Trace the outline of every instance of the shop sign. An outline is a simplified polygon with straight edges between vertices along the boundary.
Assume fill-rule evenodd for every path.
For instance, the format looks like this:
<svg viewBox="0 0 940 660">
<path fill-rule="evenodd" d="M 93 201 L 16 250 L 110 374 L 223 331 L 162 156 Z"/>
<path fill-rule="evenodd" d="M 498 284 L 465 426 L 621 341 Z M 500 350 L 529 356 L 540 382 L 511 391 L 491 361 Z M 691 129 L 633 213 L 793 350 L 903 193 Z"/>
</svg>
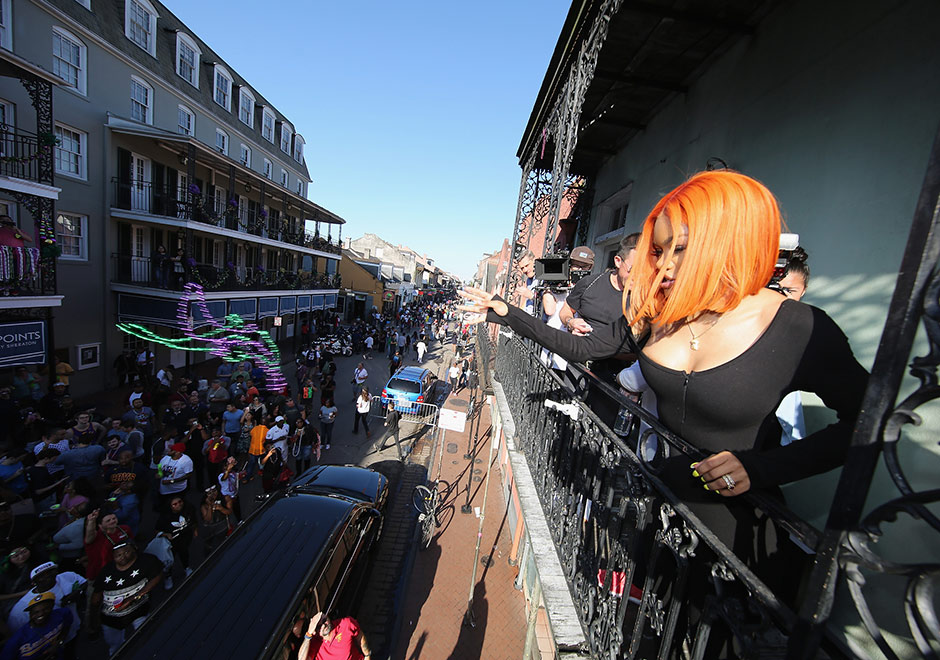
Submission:
<svg viewBox="0 0 940 660">
<path fill-rule="evenodd" d="M 45 321 L 39 321 L 8 323 L 0 324 L 0 367 L 9 367 L 34 364 L 41 364 L 45 362 L 45 352 L 46 344 Z"/>
</svg>

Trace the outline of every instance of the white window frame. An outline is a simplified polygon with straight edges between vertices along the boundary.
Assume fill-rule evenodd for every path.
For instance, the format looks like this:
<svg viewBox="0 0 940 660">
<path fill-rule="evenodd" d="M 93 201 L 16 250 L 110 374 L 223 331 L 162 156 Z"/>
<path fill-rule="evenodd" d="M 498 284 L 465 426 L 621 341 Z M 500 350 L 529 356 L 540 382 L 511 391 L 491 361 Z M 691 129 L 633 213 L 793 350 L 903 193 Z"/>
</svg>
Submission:
<svg viewBox="0 0 940 660">
<path fill-rule="evenodd" d="M 251 166 L 251 149 L 246 145 L 243 142 L 240 146 L 240 153 L 239 162 L 244 166 L 250 168 Z"/>
<path fill-rule="evenodd" d="M 263 173 L 266 178 L 273 181 L 273 163 L 268 159 L 264 157 L 263 169 Z"/>
<path fill-rule="evenodd" d="M 175 68 L 178 75 L 187 82 L 197 89 L 199 88 L 199 78 L 201 55 L 201 51 L 194 40 L 186 34 L 182 32 L 177 32 L 176 55 Z M 181 53 L 181 45 L 189 49 L 194 53 L 193 71 L 190 77 L 185 76 L 182 70 Z"/>
<path fill-rule="evenodd" d="M 294 137 L 293 156 L 294 160 L 302 164 L 303 164 L 305 140 L 299 133 L 295 133 Z"/>
<path fill-rule="evenodd" d="M 13 51 L 12 40 L 12 0 L 0 0 L 0 47 L 4 48 Z"/>
<path fill-rule="evenodd" d="M 234 79 L 231 73 L 222 65 L 216 64 L 213 70 L 213 98 L 214 102 L 229 111 L 231 111 L 232 94 L 234 83 Z M 225 90 L 224 103 L 219 99 L 220 93 L 219 78 L 221 77 L 227 80 L 227 89 Z"/>
<path fill-rule="evenodd" d="M 139 100 L 134 98 L 133 94 L 134 88 L 134 82 L 147 90 L 147 98 L 148 102 L 145 106 L 145 109 L 143 122 L 152 126 L 153 122 L 154 88 L 147 81 L 135 75 L 131 75 L 131 118 L 140 122 L 141 119 L 134 117 L 134 104 L 143 105 Z"/>
<path fill-rule="evenodd" d="M 67 87 L 71 88 L 82 95 L 87 95 L 87 48 L 83 41 L 72 33 L 64 29 L 53 25 L 53 73 L 62 80 L 67 83 Z M 56 56 L 54 48 L 56 37 L 66 40 L 78 48 L 79 54 L 79 62 L 77 66 L 73 63 Z M 73 67 L 77 70 L 76 82 L 73 84 L 71 80 L 61 76 L 56 71 L 57 59 L 65 62 L 66 66 Z"/>
<path fill-rule="evenodd" d="M 186 106 L 182 105 L 178 105 L 178 133 L 182 135 L 194 136 L 195 132 L 195 114 Z M 186 114 L 189 119 L 189 131 L 183 131 L 183 126 L 179 119 L 179 114 Z"/>
<path fill-rule="evenodd" d="M 152 56 L 156 58 L 156 25 L 159 15 L 153 5 L 147 0 L 125 0 L 125 36 L 133 43 Z M 142 9 L 148 13 L 150 17 L 148 29 L 149 39 L 146 47 L 142 45 L 133 37 L 132 24 L 131 20 L 133 5 L 137 5 Z"/>
<path fill-rule="evenodd" d="M 305 183 L 302 179 L 298 179 L 297 184 L 297 194 L 301 196 L 305 196 L 305 190 L 304 192 Z"/>
<path fill-rule="evenodd" d="M 283 187 L 288 188 L 289 180 L 289 174 L 285 169 L 281 168 L 281 172 L 280 183 Z"/>
<path fill-rule="evenodd" d="M 275 141 L 275 133 L 276 117 L 272 111 L 266 106 L 264 106 L 262 112 L 262 123 L 261 130 L 263 138 L 273 144 Z"/>
<path fill-rule="evenodd" d="M 59 256 L 59 260 L 72 261 L 88 261 L 88 216 L 64 211 L 57 211 L 55 225 L 55 230 L 58 244 L 64 247 L 64 242 L 60 236 L 67 236 L 74 239 L 75 235 L 66 235 L 60 232 L 59 216 L 66 216 L 77 221 L 79 229 L 78 244 L 79 254 L 75 255 L 67 254 L 64 248 Z"/>
<path fill-rule="evenodd" d="M 15 119 L 15 105 L 5 99 L 0 98 L 0 125 L 4 125 L 9 128 L 15 128 L 16 124 Z M 0 157 L 7 155 L 9 145 L 9 155 L 16 154 L 16 145 L 14 144 L 12 135 L 8 136 L 0 135 Z M 6 213 L 12 217 L 13 214 Z"/>
<path fill-rule="evenodd" d="M 293 136 L 293 128 L 287 121 L 283 121 L 281 125 L 280 141 L 279 144 L 281 151 L 289 155 L 291 154 L 292 143 L 291 140 Z M 284 141 L 286 136 L 286 142 Z"/>
<path fill-rule="evenodd" d="M 87 165 L 88 161 L 87 146 L 87 133 L 71 126 L 56 121 L 54 128 L 55 136 L 60 139 L 60 144 L 55 147 L 55 170 L 57 174 L 80 180 L 87 180 Z M 77 154 L 77 173 L 66 170 L 60 169 L 59 165 L 60 161 L 59 153 L 63 151 L 62 147 L 65 143 L 62 136 L 58 134 L 59 130 L 63 131 L 67 131 L 74 134 L 78 137 L 79 152 L 67 152 Z"/>
<path fill-rule="evenodd" d="M 225 155 L 228 155 L 230 140 L 228 133 L 219 128 L 216 128 L 216 138 L 214 148 L 221 153 Z M 220 136 L 222 139 L 222 145 L 220 148 L 219 142 Z"/>
<path fill-rule="evenodd" d="M 256 100 L 251 91 L 246 87 L 242 87 L 239 91 L 239 120 L 251 128 L 253 128 L 253 123 L 254 111 Z"/>
</svg>

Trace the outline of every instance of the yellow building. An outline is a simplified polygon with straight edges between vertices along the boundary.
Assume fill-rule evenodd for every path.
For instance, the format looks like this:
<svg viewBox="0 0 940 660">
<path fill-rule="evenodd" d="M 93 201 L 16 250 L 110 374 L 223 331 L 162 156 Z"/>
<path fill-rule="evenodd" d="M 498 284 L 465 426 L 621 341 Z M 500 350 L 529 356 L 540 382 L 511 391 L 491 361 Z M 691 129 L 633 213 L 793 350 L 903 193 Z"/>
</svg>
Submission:
<svg viewBox="0 0 940 660">
<path fill-rule="evenodd" d="M 366 319 L 374 305 L 380 314 L 383 310 L 383 285 L 380 279 L 366 268 L 353 260 L 353 254 L 343 249 L 339 267 L 342 283 L 342 287 L 339 292 L 339 299 L 345 301 L 338 304 L 338 308 L 342 304 L 342 318 L 346 321 L 358 319 Z"/>
</svg>

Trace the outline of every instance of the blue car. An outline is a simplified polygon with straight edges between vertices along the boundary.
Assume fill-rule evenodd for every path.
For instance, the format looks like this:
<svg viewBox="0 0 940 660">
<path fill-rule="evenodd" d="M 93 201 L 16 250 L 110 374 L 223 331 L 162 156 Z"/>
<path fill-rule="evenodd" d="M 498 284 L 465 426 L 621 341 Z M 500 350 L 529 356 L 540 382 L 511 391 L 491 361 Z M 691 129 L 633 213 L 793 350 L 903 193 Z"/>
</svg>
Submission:
<svg viewBox="0 0 940 660">
<path fill-rule="evenodd" d="M 431 382 L 431 370 L 413 366 L 399 368 L 388 382 L 382 392 L 381 400 L 384 407 L 390 401 L 394 401 L 396 410 L 411 413 L 417 412 L 419 407 L 415 404 L 428 402 L 428 395 Z"/>
</svg>

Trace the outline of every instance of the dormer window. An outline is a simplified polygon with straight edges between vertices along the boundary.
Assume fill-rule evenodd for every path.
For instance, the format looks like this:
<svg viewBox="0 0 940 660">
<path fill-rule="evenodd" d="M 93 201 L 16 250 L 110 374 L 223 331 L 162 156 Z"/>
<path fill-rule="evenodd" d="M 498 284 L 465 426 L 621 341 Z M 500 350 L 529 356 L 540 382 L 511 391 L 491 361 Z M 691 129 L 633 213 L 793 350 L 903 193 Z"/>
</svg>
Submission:
<svg viewBox="0 0 940 660">
<path fill-rule="evenodd" d="M 255 99 L 251 91 L 246 88 L 242 88 L 239 93 L 239 119 L 249 127 L 253 128 L 253 119 L 254 115 Z"/>
<path fill-rule="evenodd" d="M 214 92 L 213 97 L 216 103 L 223 107 L 229 112 L 231 108 L 232 76 L 223 66 L 217 64 L 214 68 Z"/>
<path fill-rule="evenodd" d="M 176 70 L 178 75 L 191 85 L 197 88 L 199 87 L 199 65 L 201 52 L 194 40 L 181 32 L 177 32 L 177 47 Z"/>
<path fill-rule="evenodd" d="M 275 117 L 273 113 L 269 108 L 265 107 L 262 114 L 262 137 L 268 141 L 274 144 L 274 139 Z"/>
<path fill-rule="evenodd" d="M 303 163 L 305 141 L 301 135 L 298 134 L 294 136 L 293 158 L 299 163 Z"/>
<path fill-rule="evenodd" d="M 280 148 L 284 153 L 291 154 L 291 141 L 293 134 L 292 127 L 286 122 L 282 122 L 281 126 L 280 141 Z"/>
<path fill-rule="evenodd" d="M 155 38 L 158 15 L 152 4 L 146 0 L 125 0 L 125 35 L 130 40 L 152 56 L 156 57 L 156 47 Z"/>
</svg>

